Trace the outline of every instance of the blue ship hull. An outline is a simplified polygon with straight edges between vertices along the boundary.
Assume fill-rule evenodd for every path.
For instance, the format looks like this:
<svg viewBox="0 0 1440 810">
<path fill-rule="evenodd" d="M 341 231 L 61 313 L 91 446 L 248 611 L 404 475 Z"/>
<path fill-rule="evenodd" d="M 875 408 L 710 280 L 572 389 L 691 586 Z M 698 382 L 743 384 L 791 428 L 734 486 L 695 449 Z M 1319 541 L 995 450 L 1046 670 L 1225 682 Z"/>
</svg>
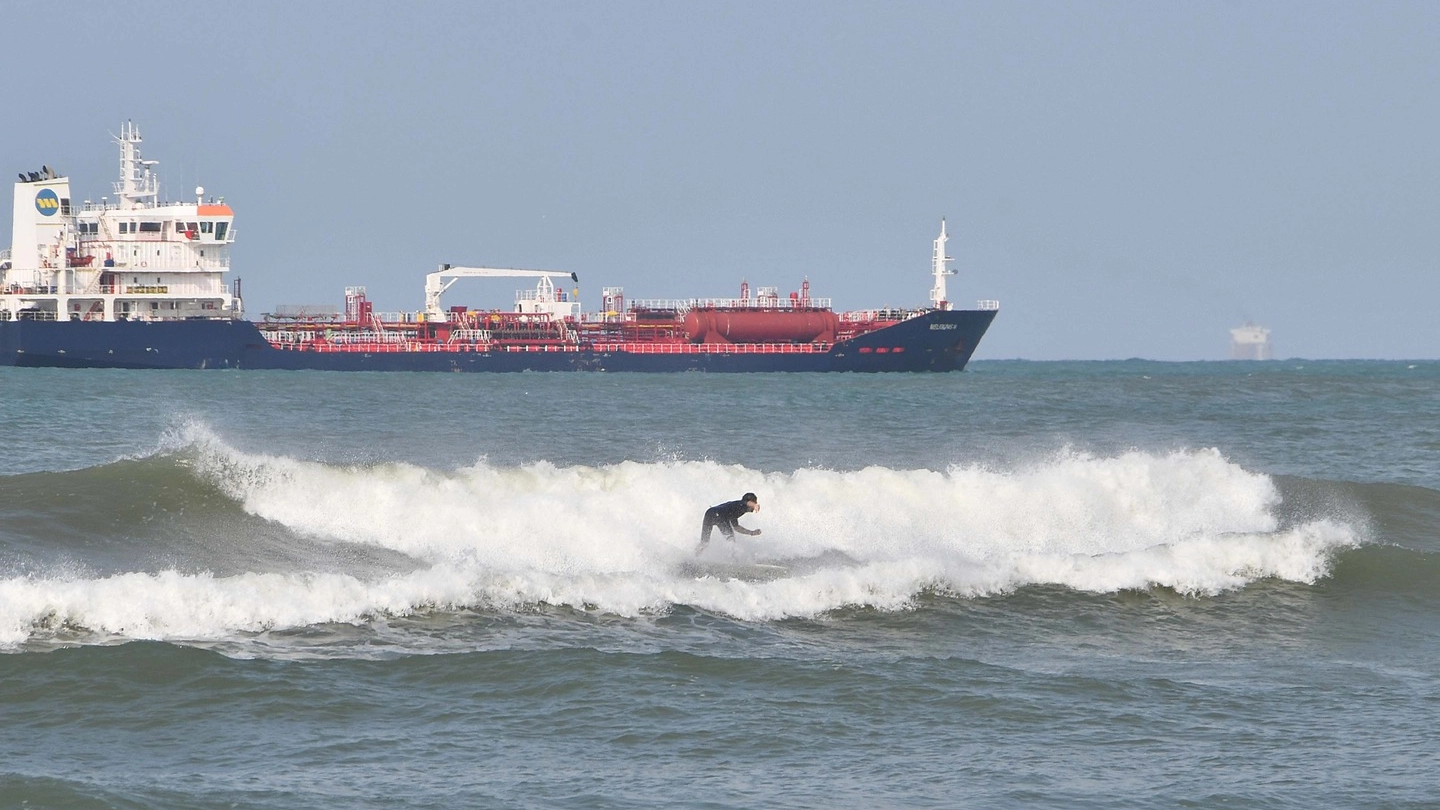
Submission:
<svg viewBox="0 0 1440 810">
<path fill-rule="evenodd" d="M 359 371 L 432 371 L 517 372 L 524 371 L 701 372 L 833 372 L 956 371 L 964 368 L 997 312 L 993 310 L 953 310 L 931 312 L 838 344 L 823 352 L 686 352 L 664 353 L 589 350 L 570 351 L 408 352 L 321 352 L 277 349 L 267 342 L 254 323 L 241 320 L 132 321 L 106 322 L 0 321 L 0 365 L 43 367 L 157 369 L 208 369 L 213 368 Z"/>
</svg>

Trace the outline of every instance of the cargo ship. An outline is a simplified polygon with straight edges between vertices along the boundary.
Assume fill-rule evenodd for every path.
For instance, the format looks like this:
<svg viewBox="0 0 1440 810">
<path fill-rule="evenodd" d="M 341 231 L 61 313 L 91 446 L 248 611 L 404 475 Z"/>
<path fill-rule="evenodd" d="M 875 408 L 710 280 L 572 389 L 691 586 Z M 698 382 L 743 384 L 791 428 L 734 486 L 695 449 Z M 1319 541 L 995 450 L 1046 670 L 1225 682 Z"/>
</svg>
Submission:
<svg viewBox="0 0 1440 810">
<path fill-rule="evenodd" d="M 583 312 L 577 272 L 441 265 L 426 277 L 423 310 L 387 313 L 376 310 L 362 286 L 346 288 L 343 307 L 281 306 L 253 321 L 245 318 L 239 280 L 226 284 L 235 232 L 233 208 L 196 187 L 194 200 L 162 202 L 153 160 L 142 160 L 140 131 L 128 121 L 114 139 L 120 150 L 120 180 L 114 184 L 115 198 L 74 204 L 68 179 L 49 167 L 21 173 L 14 192 L 12 246 L 0 254 L 0 365 L 94 368 L 210 368 L 363 371 L 577 371 L 650 372 L 955 371 L 963 369 L 1000 308 L 997 301 L 980 301 L 973 310 L 952 308 L 945 283 L 952 274 L 944 220 L 934 246 L 929 306 L 836 312 L 826 298 L 812 297 L 808 278 L 792 293 L 741 283 L 738 298 L 627 299 L 621 287 L 603 287 L 599 311 Z M 442 295 L 461 279 L 526 279 L 509 311 L 442 305 Z"/>
</svg>

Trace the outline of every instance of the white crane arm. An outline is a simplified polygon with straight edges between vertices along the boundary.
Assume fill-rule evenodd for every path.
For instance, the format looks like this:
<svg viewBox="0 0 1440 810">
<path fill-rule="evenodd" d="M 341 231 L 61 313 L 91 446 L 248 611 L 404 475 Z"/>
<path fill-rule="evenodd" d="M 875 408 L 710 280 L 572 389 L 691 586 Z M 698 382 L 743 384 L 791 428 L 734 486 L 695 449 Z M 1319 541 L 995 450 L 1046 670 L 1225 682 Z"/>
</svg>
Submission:
<svg viewBox="0 0 1440 810">
<path fill-rule="evenodd" d="M 442 264 L 438 271 L 427 275 L 425 288 L 427 317 L 443 319 L 444 313 L 440 303 L 441 295 L 460 278 L 548 277 L 568 277 L 578 283 L 578 277 L 572 272 L 508 268 L 458 267 Z"/>
</svg>

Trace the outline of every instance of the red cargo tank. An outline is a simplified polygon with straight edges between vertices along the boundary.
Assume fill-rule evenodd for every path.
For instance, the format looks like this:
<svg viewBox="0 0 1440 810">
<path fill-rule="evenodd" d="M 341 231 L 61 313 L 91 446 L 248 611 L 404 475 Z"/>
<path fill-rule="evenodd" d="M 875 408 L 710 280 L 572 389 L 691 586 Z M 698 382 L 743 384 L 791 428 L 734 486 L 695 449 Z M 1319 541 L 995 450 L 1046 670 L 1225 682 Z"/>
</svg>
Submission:
<svg viewBox="0 0 1440 810">
<path fill-rule="evenodd" d="M 753 309 L 693 309 L 685 316 L 684 325 L 690 341 L 694 343 L 750 343 L 833 342 L 839 323 L 838 316 L 830 310 L 822 309 L 796 311 Z"/>
</svg>

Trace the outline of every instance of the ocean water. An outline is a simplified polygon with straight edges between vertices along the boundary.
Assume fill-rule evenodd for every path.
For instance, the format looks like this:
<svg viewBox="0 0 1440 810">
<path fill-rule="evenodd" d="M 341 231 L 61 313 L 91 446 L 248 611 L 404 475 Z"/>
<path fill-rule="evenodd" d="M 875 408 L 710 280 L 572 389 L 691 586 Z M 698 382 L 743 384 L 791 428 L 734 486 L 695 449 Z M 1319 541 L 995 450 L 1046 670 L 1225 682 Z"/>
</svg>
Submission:
<svg viewBox="0 0 1440 810">
<path fill-rule="evenodd" d="M 1067 363 L 981 362 L 953 375 L 466 375 L 0 370 L 0 808 L 792 808 L 1440 807 L 1440 362 Z M 751 490 L 763 508 L 741 521 L 764 534 L 712 543 L 697 566 L 693 556 L 702 511 Z M 757 561 L 783 566 L 781 576 L 748 576 Z"/>
</svg>

